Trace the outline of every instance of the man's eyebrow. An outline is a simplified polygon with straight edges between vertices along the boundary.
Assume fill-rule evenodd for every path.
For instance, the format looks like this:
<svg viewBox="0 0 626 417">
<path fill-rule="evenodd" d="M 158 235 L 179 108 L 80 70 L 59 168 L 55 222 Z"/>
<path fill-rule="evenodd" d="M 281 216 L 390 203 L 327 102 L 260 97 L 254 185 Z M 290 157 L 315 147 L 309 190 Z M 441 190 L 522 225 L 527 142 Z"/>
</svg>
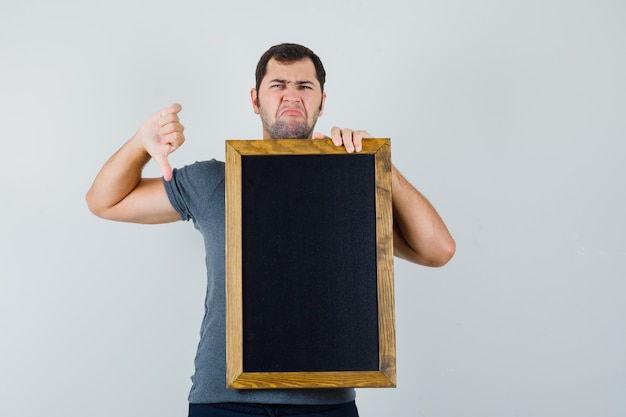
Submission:
<svg viewBox="0 0 626 417">
<path fill-rule="evenodd" d="M 314 85 L 314 81 L 304 80 L 299 80 L 294 82 L 285 80 L 286 79 L 273 79 L 268 82 L 269 83 L 273 83 L 288 84 L 305 85 Z"/>
</svg>

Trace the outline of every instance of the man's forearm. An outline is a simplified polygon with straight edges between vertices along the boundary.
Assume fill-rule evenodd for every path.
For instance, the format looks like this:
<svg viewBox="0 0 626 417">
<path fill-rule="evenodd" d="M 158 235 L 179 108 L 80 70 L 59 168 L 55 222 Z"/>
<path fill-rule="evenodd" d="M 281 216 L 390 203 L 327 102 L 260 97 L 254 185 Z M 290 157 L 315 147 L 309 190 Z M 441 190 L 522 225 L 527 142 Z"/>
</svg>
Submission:
<svg viewBox="0 0 626 417">
<path fill-rule="evenodd" d="M 114 154 L 107 161 L 100 170 L 86 196 L 86 199 L 89 209 L 95 214 L 102 217 L 106 211 L 120 202 L 138 185 L 141 180 L 141 175 L 144 167 L 150 159 L 150 155 L 133 138 L 127 142 Z"/>
</svg>

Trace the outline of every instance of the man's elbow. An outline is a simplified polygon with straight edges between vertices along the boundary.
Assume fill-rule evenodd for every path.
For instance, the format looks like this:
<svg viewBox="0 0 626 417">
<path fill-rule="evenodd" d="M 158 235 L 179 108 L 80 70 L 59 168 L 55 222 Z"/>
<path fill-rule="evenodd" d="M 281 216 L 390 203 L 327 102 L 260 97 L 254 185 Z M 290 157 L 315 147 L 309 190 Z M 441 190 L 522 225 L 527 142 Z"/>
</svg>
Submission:
<svg viewBox="0 0 626 417">
<path fill-rule="evenodd" d="M 432 258 L 429 266 L 436 267 L 441 267 L 447 264 L 453 257 L 456 251 L 456 245 L 455 240 L 451 238 L 444 243 L 443 242 Z"/>
<path fill-rule="evenodd" d="M 397 239 L 394 244 L 394 255 L 410 262 L 424 266 L 431 267 L 440 267 L 446 265 L 454 255 L 456 250 L 456 242 L 451 238 L 425 246 L 422 250 L 417 250 L 409 245 L 405 240 L 396 236 Z"/>
<path fill-rule="evenodd" d="M 107 211 L 105 206 L 97 203 L 99 202 L 94 197 L 90 190 L 86 193 L 85 199 L 87 206 L 90 212 L 96 216 L 104 219 L 108 219 L 107 215 Z"/>
</svg>

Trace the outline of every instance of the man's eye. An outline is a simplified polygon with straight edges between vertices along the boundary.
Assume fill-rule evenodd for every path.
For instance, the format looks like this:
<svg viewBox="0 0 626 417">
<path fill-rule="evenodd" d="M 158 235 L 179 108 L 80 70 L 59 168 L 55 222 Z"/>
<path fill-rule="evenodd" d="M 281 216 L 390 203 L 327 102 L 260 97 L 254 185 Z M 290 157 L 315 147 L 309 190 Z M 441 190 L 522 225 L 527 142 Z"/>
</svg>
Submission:
<svg viewBox="0 0 626 417">
<path fill-rule="evenodd" d="M 312 87 L 308 85 L 300 85 L 300 89 L 310 89 L 308 90 L 312 89 Z"/>
<path fill-rule="evenodd" d="M 283 84 L 274 84 L 270 86 L 270 88 L 275 89 L 280 89 L 284 88 L 285 85 Z"/>
</svg>

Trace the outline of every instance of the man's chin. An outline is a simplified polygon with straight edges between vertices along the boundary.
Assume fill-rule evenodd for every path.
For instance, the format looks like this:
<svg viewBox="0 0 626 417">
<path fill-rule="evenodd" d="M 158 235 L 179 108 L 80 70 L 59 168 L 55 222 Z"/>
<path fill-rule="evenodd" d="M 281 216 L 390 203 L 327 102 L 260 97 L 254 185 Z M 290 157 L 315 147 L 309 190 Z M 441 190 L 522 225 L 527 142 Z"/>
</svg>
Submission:
<svg viewBox="0 0 626 417">
<path fill-rule="evenodd" d="M 311 138 L 312 128 L 308 128 L 304 123 L 289 123 L 277 122 L 273 127 L 269 135 L 274 139 L 307 139 Z"/>
<path fill-rule="evenodd" d="M 280 136 L 273 136 L 270 138 L 275 139 L 313 139 L 307 135 L 303 136 L 290 136 L 282 135 Z"/>
</svg>

